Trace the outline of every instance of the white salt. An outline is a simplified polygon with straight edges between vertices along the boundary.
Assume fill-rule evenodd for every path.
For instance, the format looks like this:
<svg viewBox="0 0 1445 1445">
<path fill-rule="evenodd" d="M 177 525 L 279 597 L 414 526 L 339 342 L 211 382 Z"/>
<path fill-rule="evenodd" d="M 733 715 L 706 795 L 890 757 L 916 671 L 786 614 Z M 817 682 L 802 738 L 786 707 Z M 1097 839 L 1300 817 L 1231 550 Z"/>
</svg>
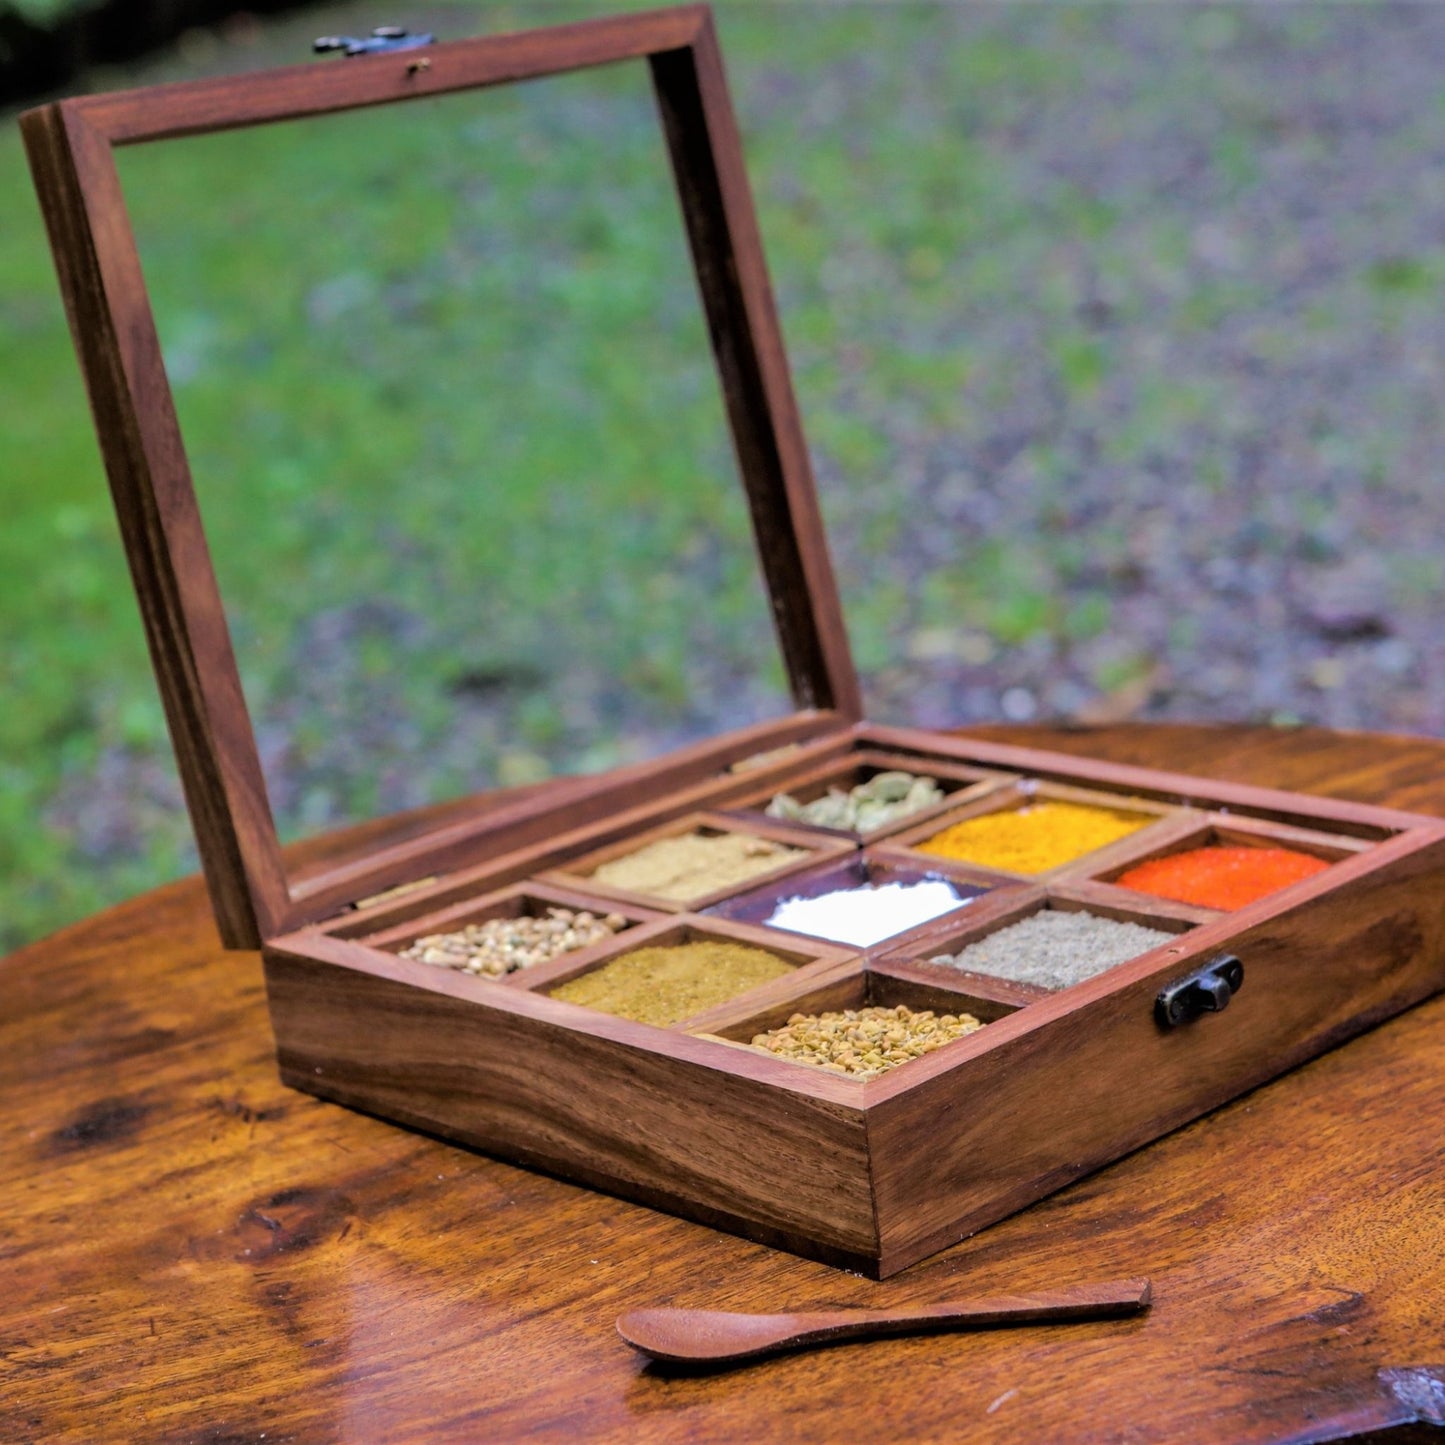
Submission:
<svg viewBox="0 0 1445 1445">
<path fill-rule="evenodd" d="M 868 886 L 838 890 L 814 897 L 793 896 L 780 901 L 765 925 L 858 947 L 866 947 L 962 906 L 966 902 L 950 884 L 936 878 L 912 884 L 891 883 L 878 887 Z"/>
</svg>

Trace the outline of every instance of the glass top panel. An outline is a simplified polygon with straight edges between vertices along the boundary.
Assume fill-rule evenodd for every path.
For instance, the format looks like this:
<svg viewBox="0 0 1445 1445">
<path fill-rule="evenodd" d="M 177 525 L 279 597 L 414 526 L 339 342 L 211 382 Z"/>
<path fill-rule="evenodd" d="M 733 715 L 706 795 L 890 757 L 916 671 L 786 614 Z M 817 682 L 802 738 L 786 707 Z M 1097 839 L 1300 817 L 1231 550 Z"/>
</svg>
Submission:
<svg viewBox="0 0 1445 1445">
<path fill-rule="evenodd" d="M 279 831 L 285 839 L 498 785 L 609 767 L 792 710 L 646 68 L 637 64 L 297 122 L 120 149 L 118 161 Z"/>
</svg>

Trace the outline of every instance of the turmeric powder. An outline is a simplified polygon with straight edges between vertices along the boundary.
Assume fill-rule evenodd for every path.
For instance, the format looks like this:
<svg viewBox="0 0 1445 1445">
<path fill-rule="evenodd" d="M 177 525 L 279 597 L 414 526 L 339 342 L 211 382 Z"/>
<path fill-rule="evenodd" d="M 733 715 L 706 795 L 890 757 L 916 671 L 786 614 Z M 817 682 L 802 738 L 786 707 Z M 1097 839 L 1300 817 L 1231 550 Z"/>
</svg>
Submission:
<svg viewBox="0 0 1445 1445">
<path fill-rule="evenodd" d="M 1088 854 L 1147 825 L 1153 819 L 1148 816 L 1065 802 L 1045 801 L 1016 809 L 991 812 L 962 821 L 913 846 L 921 852 L 1009 872 L 1033 876 Z"/>
</svg>

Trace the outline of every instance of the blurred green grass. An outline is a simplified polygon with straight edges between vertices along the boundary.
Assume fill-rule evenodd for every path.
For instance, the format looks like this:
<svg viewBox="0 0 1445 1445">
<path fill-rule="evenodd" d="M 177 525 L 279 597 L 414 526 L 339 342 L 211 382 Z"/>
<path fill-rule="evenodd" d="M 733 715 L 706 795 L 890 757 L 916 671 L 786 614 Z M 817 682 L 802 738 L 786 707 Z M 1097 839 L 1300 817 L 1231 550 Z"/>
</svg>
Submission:
<svg viewBox="0 0 1445 1445">
<path fill-rule="evenodd" d="M 1444 27 L 1423 7 L 761 4 L 724 0 L 718 19 L 858 660 L 876 714 L 931 722 L 997 715 L 1002 695 L 1060 716 L 1157 676 L 1154 715 L 1309 717 L 1338 725 L 1445 728 L 1445 692 L 1399 681 L 1441 644 L 1430 615 L 1438 585 L 1438 284 Z M 753 580 L 709 372 L 689 291 L 645 85 L 639 74 L 550 105 L 509 97 L 472 136 L 446 106 L 404 129 L 377 112 L 297 149 L 282 129 L 124 156 L 169 359 L 283 831 L 620 756 L 779 705 L 779 672 Z M 192 854 L 122 555 L 17 135 L 0 127 L 0 503 L 0 696 L 0 947 L 17 943 L 190 866 Z M 96 89 L 303 60 L 309 36 L 399 18 L 341 5 L 189 37 L 154 64 L 93 79 Z M 1335 656 L 1301 623 L 1358 538 L 1385 560 L 1365 602 L 1401 632 Z M 401 16 L 449 37 L 599 13 L 599 5 L 453 5 Z M 455 477 L 485 476 L 488 525 L 462 506 Z M 425 683 L 399 702 L 387 681 L 401 654 Z M 359 752 L 338 745 L 344 713 L 362 724 Z M 264 193 L 288 202 L 261 225 Z"/>
</svg>

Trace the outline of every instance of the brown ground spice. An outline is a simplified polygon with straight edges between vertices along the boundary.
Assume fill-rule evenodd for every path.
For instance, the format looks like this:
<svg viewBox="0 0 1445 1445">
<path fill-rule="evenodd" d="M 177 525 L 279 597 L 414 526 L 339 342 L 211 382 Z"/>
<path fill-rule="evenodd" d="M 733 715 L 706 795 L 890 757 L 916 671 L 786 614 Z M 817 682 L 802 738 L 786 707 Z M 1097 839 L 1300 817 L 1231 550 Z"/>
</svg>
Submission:
<svg viewBox="0 0 1445 1445">
<path fill-rule="evenodd" d="M 639 948 L 551 990 L 550 996 L 631 1020 L 666 1027 L 725 1002 L 754 987 L 790 972 L 793 965 L 764 950 L 728 941 L 706 940 L 676 945 Z"/>
<path fill-rule="evenodd" d="M 600 865 L 590 876 L 597 881 L 622 890 L 686 903 L 743 882 L 787 862 L 808 856 L 805 850 L 742 833 L 694 834 L 656 840 L 634 852 Z"/>
</svg>

